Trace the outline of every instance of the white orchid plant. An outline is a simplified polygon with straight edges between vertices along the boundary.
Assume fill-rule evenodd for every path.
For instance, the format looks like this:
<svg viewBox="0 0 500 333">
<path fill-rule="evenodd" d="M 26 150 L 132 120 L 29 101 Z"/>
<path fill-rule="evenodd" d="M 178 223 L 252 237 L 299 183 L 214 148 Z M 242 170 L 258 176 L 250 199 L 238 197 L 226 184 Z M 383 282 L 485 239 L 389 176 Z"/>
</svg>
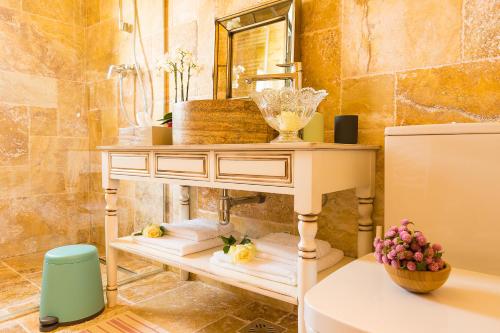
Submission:
<svg viewBox="0 0 500 333">
<path fill-rule="evenodd" d="M 191 51 L 178 48 L 174 54 L 166 53 L 159 61 L 157 67 L 159 71 L 163 71 L 170 74 L 173 74 L 175 87 L 175 102 L 179 102 L 179 89 L 180 91 L 180 101 L 189 101 L 189 94 L 190 82 L 192 75 L 200 72 L 201 68 L 194 57 Z"/>
</svg>

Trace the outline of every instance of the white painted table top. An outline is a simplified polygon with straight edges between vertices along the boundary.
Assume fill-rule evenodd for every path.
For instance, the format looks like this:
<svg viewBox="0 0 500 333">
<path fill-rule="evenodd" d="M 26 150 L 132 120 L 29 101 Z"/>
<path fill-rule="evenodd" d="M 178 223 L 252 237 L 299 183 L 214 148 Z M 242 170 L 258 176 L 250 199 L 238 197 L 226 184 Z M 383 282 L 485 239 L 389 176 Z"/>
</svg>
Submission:
<svg viewBox="0 0 500 333">
<path fill-rule="evenodd" d="M 306 324 L 316 332 L 320 333 L 339 332 L 343 333 L 360 332 L 394 333 L 427 332 L 482 332 L 500 332 L 500 276 L 489 275 L 453 268 L 449 279 L 443 287 L 429 294 L 419 295 L 408 292 L 394 284 L 381 265 L 375 262 L 371 253 L 347 265 L 330 275 L 307 292 L 305 298 L 305 312 Z"/>
<path fill-rule="evenodd" d="M 115 151 L 124 150 L 130 151 L 145 150 L 233 150 L 231 151 L 239 150 L 243 151 L 248 150 L 324 150 L 378 150 L 380 146 L 371 145 L 351 144 L 319 143 L 303 142 L 299 142 L 295 143 L 263 143 L 241 144 L 206 144 L 174 145 L 135 146 L 128 145 L 122 146 L 118 145 L 108 146 L 101 146 L 97 148 L 106 151 L 111 150 Z"/>
</svg>

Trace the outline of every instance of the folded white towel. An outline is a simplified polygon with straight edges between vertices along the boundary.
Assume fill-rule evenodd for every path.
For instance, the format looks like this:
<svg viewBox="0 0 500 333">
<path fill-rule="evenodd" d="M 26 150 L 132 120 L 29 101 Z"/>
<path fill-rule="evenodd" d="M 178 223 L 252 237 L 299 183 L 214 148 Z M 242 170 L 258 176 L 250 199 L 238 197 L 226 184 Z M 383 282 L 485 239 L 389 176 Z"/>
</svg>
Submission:
<svg viewBox="0 0 500 333">
<path fill-rule="evenodd" d="M 262 254 L 266 254 L 281 258 L 283 260 L 296 262 L 298 254 L 298 244 L 300 240 L 299 236 L 292 235 L 285 233 L 272 233 L 253 241 L 258 251 L 256 256 L 260 257 Z M 326 241 L 316 239 L 316 250 L 318 259 L 328 254 L 331 250 L 331 245 Z"/>
<path fill-rule="evenodd" d="M 328 268 L 334 265 L 338 262 L 344 257 L 344 252 L 338 249 L 331 248 L 329 253 L 325 255 L 317 260 L 317 268 L 318 272 Z M 294 259 L 284 258 L 267 253 L 263 252 L 257 252 L 256 257 L 262 259 L 272 260 L 273 261 L 291 265 L 296 265 L 298 258 L 298 253 L 297 252 Z"/>
<path fill-rule="evenodd" d="M 142 236 L 133 236 L 134 242 L 144 245 L 173 254 L 180 256 L 183 256 L 194 253 L 199 252 L 219 246 L 223 246 L 223 240 L 219 237 L 214 238 L 202 241 L 195 241 L 166 235 L 158 238 L 150 238 Z M 238 236 L 235 232 L 233 235 Z"/>
<path fill-rule="evenodd" d="M 210 259 L 210 263 L 228 270 L 235 271 L 277 282 L 287 284 L 292 286 L 297 285 L 297 262 L 298 258 L 296 258 L 294 263 L 285 263 L 263 258 L 256 257 L 252 261 L 245 263 L 233 264 L 230 255 L 225 254 L 221 251 L 216 251 Z M 320 272 L 333 266 L 341 260 L 344 256 L 343 251 L 336 249 L 332 249 L 330 253 L 316 261 L 317 265 L 317 271 Z M 226 273 L 228 277 L 232 276 L 226 272 L 222 272 L 222 274 Z"/>
<path fill-rule="evenodd" d="M 274 281 L 291 285 L 297 285 L 296 277 L 297 275 L 294 266 L 276 262 L 270 260 L 255 258 L 250 262 L 242 264 L 233 264 L 230 256 L 222 252 L 224 251 L 216 251 L 210 259 L 210 263 L 217 266 L 231 271 L 235 271 L 246 274 L 263 278 L 267 280 Z"/>
<path fill-rule="evenodd" d="M 198 219 L 188 220 L 182 222 L 170 223 L 165 223 L 161 225 L 167 230 L 167 235 L 196 241 L 202 241 L 218 237 L 232 232 L 234 228 L 232 224 L 224 225 L 226 226 L 221 225 L 216 221 L 199 218 Z"/>
</svg>

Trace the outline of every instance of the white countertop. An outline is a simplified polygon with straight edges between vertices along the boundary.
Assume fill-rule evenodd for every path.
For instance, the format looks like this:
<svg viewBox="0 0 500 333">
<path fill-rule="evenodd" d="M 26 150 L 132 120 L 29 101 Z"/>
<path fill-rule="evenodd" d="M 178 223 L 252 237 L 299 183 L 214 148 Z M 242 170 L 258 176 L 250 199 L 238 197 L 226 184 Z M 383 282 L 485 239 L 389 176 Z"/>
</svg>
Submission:
<svg viewBox="0 0 500 333">
<path fill-rule="evenodd" d="M 479 333 L 500 332 L 500 276 L 489 275 L 453 268 L 449 278 L 443 287 L 429 294 L 419 295 L 408 292 L 394 284 L 381 265 L 375 262 L 371 253 L 343 267 L 326 278 L 308 291 L 305 297 L 305 312 L 306 324 L 316 332 L 321 333 L 338 332 L 342 333 L 363 332 L 391 333 L 430 332 L 434 333 L 457 332 Z"/>
<path fill-rule="evenodd" d="M 263 143 L 241 144 L 203 144 L 181 145 L 165 145 L 143 146 L 126 145 L 100 146 L 96 149 L 107 151 L 112 150 L 128 150 L 132 151 L 137 150 L 377 150 L 381 147 L 373 145 L 351 144 L 320 143 L 304 142 L 296 142 L 294 143 Z"/>
</svg>

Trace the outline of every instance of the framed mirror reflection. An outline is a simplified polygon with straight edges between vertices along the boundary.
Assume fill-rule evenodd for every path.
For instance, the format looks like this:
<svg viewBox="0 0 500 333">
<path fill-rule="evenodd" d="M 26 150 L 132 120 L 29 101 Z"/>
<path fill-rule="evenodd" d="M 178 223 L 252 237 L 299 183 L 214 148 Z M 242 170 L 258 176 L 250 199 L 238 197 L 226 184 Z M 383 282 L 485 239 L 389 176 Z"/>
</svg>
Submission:
<svg viewBox="0 0 500 333">
<path fill-rule="evenodd" d="M 300 60 L 297 38 L 298 16 L 300 9 L 300 1 L 290 0 L 275 0 L 216 20 L 214 79 L 214 99 L 230 99 L 247 98 L 251 91 L 267 88 L 280 88 L 284 86 L 292 86 L 293 82 L 284 73 L 294 70 L 292 64 Z"/>
</svg>

